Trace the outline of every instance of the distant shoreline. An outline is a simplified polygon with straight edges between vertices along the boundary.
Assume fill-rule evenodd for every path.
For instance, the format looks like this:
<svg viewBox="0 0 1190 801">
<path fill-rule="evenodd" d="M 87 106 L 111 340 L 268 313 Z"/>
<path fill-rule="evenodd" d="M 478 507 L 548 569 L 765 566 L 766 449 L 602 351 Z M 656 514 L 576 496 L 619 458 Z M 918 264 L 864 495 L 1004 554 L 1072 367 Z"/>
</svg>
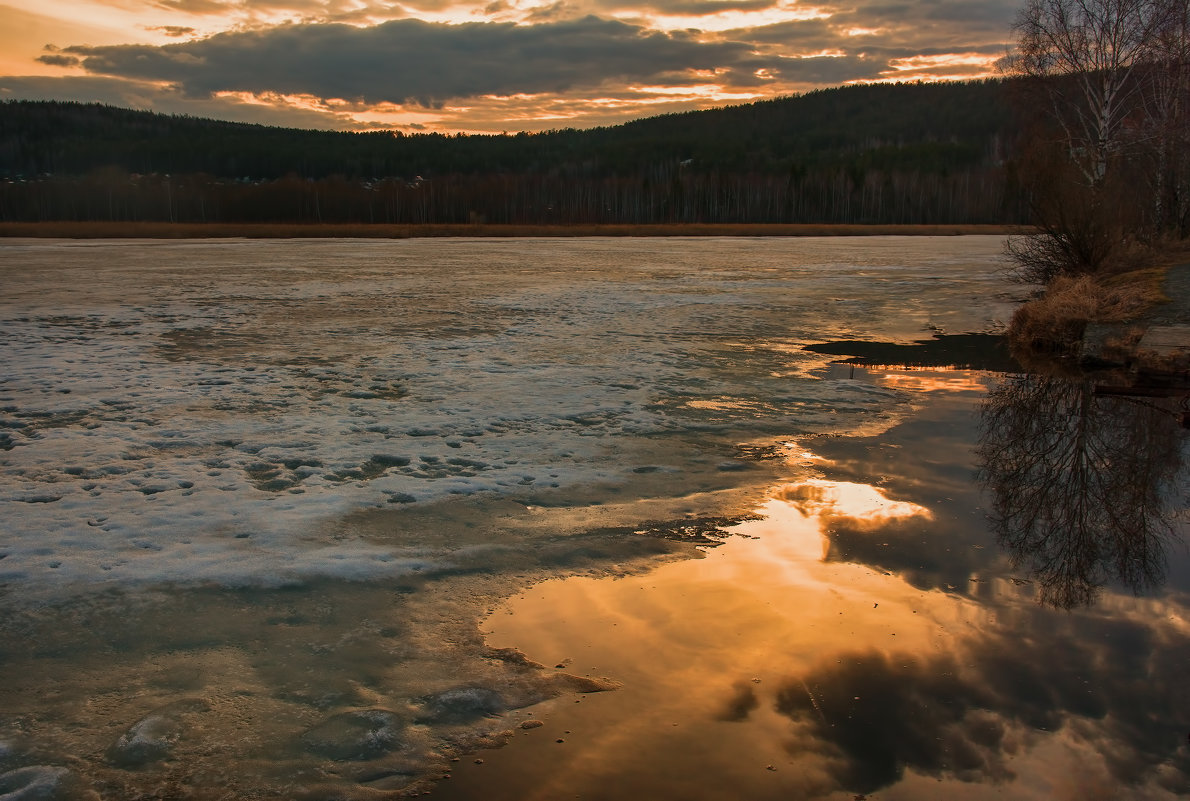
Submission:
<svg viewBox="0 0 1190 801">
<path fill-rule="evenodd" d="M 685 223 L 637 225 L 633 224 L 572 225 L 418 224 L 413 225 L 355 224 L 88 222 L 0 222 L 0 238 L 135 239 L 241 238 L 260 239 L 289 238 L 372 238 L 485 237 L 770 237 L 1007 235 L 1025 233 L 1027 227 L 1007 225 L 893 225 L 823 224 L 707 224 Z"/>
</svg>

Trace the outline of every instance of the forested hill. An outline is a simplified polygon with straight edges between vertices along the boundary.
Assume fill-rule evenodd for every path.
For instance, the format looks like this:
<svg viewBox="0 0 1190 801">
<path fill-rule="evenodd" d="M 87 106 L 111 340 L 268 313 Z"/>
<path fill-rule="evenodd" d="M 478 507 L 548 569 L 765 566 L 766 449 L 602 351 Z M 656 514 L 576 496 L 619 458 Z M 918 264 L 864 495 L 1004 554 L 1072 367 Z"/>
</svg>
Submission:
<svg viewBox="0 0 1190 801">
<path fill-rule="evenodd" d="M 318 179 L 338 174 L 348 178 L 545 171 L 567 168 L 599 173 L 635 170 L 650 164 L 691 160 L 696 169 L 779 171 L 817 164 L 865 161 L 877 166 L 901 166 L 916 169 L 953 169 L 996 157 L 1008 120 L 1001 81 L 853 86 L 757 103 L 654 117 L 612 127 L 533 134 L 456 136 L 436 134 L 351 133 L 290 129 L 157 114 L 92 104 L 11 101 L 0 104 L 0 175 L 80 174 L 111 165 L 135 173 L 205 173 L 219 177 L 278 178 L 290 173 Z"/>
<path fill-rule="evenodd" d="M 14 101 L 0 103 L 0 219 L 120 219 L 405 222 L 807 222 L 1016 222 L 1020 213 L 1004 169 L 1013 138 L 1004 82 L 989 82 L 853 86 L 740 106 L 654 117 L 612 127 L 527 134 L 471 135 L 327 132 L 241 124 L 74 103 Z"/>
</svg>

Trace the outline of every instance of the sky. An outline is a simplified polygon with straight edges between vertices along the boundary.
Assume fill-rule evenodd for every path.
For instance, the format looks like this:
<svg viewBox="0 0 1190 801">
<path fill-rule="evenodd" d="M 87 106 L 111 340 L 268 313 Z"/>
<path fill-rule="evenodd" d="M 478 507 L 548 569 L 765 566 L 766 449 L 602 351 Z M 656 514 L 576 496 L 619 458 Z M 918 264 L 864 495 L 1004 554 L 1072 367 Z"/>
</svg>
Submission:
<svg viewBox="0 0 1190 801">
<path fill-rule="evenodd" d="M 994 62 L 1004 55 L 1020 0 L 495 0 L 34 0 L 0 0 L 0 98 L 77 100 L 204 117 L 306 128 L 490 133 L 593 127 L 659 114 L 750 102 L 858 82 L 968 79 L 994 74 Z"/>
</svg>

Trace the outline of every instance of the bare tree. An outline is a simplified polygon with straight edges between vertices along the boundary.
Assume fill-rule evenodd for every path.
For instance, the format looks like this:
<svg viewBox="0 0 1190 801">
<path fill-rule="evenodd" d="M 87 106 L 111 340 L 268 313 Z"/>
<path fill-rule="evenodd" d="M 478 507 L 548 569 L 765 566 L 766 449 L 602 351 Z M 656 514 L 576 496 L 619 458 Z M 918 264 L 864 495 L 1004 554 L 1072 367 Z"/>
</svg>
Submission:
<svg viewBox="0 0 1190 801">
<path fill-rule="evenodd" d="M 1041 233 L 1009 246 L 1018 279 L 1047 281 L 1061 273 L 1095 273 L 1114 263 L 1133 241 L 1151 241 L 1153 234 L 1168 231 L 1181 212 L 1186 136 L 1187 4 L 1190 0 L 1028 0 L 1015 25 L 1017 42 L 1006 64 L 1008 71 L 1024 78 L 1022 98 L 1029 111 L 1044 120 L 1033 127 L 1027 180 L 1032 192 L 1033 214 Z"/>
<path fill-rule="evenodd" d="M 1190 0 L 1169 0 L 1160 25 L 1155 32 L 1151 55 L 1149 87 L 1144 96 L 1145 119 L 1149 126 L 1154 164 L 1153 207 L 1153 227 L 1159 232 L 1183 238 L 1190 234 L 1190 160 L 1186 157 L 1190 145 Z"/>
<path fill-rule="evenodd" d="M 1029 0 L 1016 20 L 1017 46 L 1009 64 L 1016 72 L 1038 81 L 1046 99 L 1045 110 L 1062 131 L 1069 158 L 1077 166 L 1088 186 L 1102 186 L 1112 158 L 1122 147 L 1126 119 L 1139 102 L 1143 82 L 1135 79 L 1135 69 L 1152 59 L 1158 33 L 1168 13 L 1168 2 L 1157 0 Z"/>
</svg>

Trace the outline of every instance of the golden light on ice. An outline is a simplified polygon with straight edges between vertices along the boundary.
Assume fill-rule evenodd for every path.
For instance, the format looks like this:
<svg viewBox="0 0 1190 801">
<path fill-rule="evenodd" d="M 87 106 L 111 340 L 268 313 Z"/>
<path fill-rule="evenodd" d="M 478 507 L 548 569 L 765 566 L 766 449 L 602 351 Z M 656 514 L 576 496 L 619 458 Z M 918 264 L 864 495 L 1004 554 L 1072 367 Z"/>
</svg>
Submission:
<svg viewBox="0 0 1190 801">
<path fill-rule="evenodd" d="M 868 373 L 872 375 L 878 385 L 916 392 L 940 392 L 985 391 L 992 380 L 985 374 L 969 371 L 962 372 L 945 368 L 915 370 L 906 368 L 884 371 L 869 368 Z"/>
</svg>

